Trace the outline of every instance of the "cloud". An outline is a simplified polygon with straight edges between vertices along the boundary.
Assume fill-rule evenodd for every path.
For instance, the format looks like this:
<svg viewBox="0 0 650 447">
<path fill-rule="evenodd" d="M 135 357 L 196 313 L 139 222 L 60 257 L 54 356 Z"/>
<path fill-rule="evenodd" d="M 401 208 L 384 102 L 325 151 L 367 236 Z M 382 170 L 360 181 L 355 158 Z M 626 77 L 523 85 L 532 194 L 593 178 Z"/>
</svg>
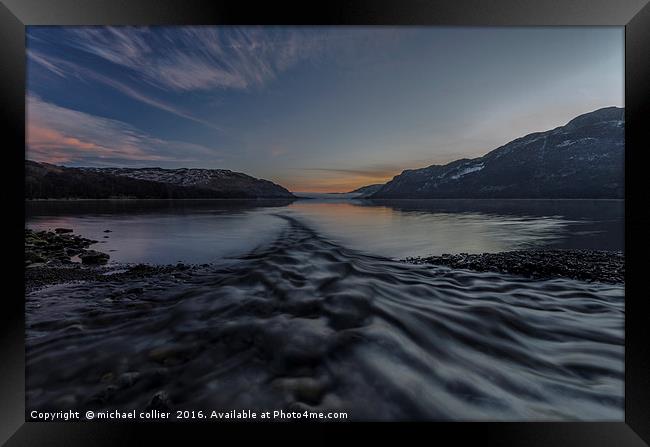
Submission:
<svg viewBox="0 0 650 447">
<path fill-rule="evenodd" d="M 150 165 L 154 162 L 161 164 L 170 164 L 177 168 L 179 163 L 220 163 L 220 154 L 211 148 L 187 142 L 164 140 L 147 134 L 126 123 L 77 111 L 46 102 L 34 95 L 28 95 L 27 100 L 27 158 L 52 163 L 69 163 L 81 165 Z"/>
<path fill-rule="evenodd" d="M 45 68 L 52 72 L 60 77 L 66 77 L 65 71 L 55 63 L 51 62 L 48 58 L 36 52 L 27 50 L 27 57 L 31 59 L 41 65 Z"/>
<path fill-rule="evenodd" d="M 344 27 L 335 29 L 314 27 L 253 26 L 237 27 L 226 26 L 142 27 L 119 26 L 115 27 L 72 27 L 53 30 L 28 29 L 28 39 L 41 45 L 45 40 L 59 50 L 73 49 L 128 69 L 142 81 L 166 91 L 182 92 L 221 89 L 245 90 L 262 87 L 302 62 L 318 63 L 328 56 L 330 62 L 341 57 L 366 65 L 368 55 L 384 55 L 388 46 L 396 42 L 401 34 L 390 28 L 373 29 Z"/>
<path fill-rule="evenodd" d="M 262 86 L 301 61 L 317 56 L 324 47 L 325 41 L 321 34 L 293 28 L 227 27 L 198 26 L 194 27 L 169 27 L 157 28 L 135 27 L 84 27 L 67 29 L 60 42 L 136 72 L 142 80 L 161 89 L 179 92 L 215 89 L 246 89 Z"/>
<path fill-rule="evenodd" d="M 195 122 L 202 124 L 219 131 L 223 131 L 223 129 L 215 124 L 197 117 L 177 107 L 147 95 L 121 82 L 92 70 L 71 62 L 63 60 L 59 58 L 45 55 L 33 50 L 27 50 L 27 57 L 61 77 L 68 77 L 73 76 L 102 83 L 114 89 L 131 98 L 158 109 Z"/>
</svg>

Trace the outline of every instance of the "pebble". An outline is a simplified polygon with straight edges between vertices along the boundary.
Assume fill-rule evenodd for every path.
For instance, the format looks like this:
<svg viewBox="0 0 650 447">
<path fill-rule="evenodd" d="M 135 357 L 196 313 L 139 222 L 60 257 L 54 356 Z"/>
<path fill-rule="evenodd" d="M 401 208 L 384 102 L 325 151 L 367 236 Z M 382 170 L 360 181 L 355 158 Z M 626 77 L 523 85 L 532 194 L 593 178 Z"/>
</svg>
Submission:
<svg viewBox="0 0 650 447">
<path fill-rule="evenodd" d="M 416 264 L 427 264 L 442 265 L 458 269 L 465 269 L 479 271 L 494 271 L 504 273 L 521 275 L 533 278 L 547 278 L 562 277 L 587 281 L 596 281 L 610 283 L 624 283 L 625 278 L 624 257 L 623 252 L 617 251 L 566 249 L 536 249 L 532 250 L 520 250 L 496 253 L 469 254 L 465 253 L 457 254 L 444 254 L 440 256 L 418 257 L 405 258 L 404 262 Z"/>
</svg>

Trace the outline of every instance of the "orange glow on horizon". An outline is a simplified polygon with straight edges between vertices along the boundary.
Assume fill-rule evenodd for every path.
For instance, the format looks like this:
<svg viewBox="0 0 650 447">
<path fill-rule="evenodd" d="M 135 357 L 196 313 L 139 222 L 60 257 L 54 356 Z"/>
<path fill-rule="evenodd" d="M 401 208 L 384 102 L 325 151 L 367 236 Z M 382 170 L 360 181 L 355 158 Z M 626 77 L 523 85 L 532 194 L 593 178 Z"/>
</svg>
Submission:
<svg viewBox="0 0 650 447">
<path fill-rule="evenodd" d="M 346 193 L 357 189 L 361 187 L 379 183 L 386 183 L 400 172 L 387 177 L 346 177 L 322 179 L 315 179 L 307 181 L 284 180 L 279 180 L 276 182 L 292 192 L 319 193 Z"/>
</svg>

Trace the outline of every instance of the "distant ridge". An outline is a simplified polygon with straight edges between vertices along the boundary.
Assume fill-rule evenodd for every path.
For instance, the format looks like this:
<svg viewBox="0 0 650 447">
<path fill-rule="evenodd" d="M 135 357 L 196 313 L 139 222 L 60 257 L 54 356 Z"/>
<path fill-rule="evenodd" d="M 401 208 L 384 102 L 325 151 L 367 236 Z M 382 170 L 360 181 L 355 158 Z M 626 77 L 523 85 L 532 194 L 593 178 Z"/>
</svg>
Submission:
<svg viewBox="0 0 650 447">
<path fill-rule="evenodd" d="M 374 199 L 419 198 L 624 198 L 624 108 L 608 107 L 578 116 L 565 125 L 549 131 L 534 133 L 517 139 L 478 158 L 457 160 L 445 165 L 432 165 L 421 169 L 405 170 L 369 196 Z"/>
<path fill-rule="evenodd" d="M 227 170 L 203 169 L 125 168 L 72 168 L 26 160 L 25 165 L 25 195 L 27 199 L 51 199 L 84 198 L 100 199 L 113 198 L 163 199 L 218 198 L 236 198 L 249 199 L 256 198 L 290 199 L 295 198 L 290 192 L 281 186 L 267 180 L 259 179 L 240 173 Z"/>
<path fill-rule="evenodd" d="M 384 184 L 373 184 L 365 186 L 356 189 L 347 193 L 348 194 L 360 194 L 366 196 L 366 195 L 370 195 L 376 192 L 384 186 Z"/>
</svg>

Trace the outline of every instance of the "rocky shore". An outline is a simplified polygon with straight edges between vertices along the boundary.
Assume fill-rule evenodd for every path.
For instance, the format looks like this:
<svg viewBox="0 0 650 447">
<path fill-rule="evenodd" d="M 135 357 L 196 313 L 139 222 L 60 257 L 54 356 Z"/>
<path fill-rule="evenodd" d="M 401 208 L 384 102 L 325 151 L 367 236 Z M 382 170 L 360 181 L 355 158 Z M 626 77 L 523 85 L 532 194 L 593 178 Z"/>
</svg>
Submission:
<svg viewBox="0 0 650 447">
<path fill-rule="evenodd" d="M 418 257 L 409 257 L 402 261 L 415 264 L 430 264 L 447 266 L 452 268 L 479 271 L 491 271 L 525 276 L 538 279 L 545 279 L 558 277 L 609 283 L 624 283 L 625 269 L 623 252 L 617 251 L 563 249 L 537 249 L 533 250 L 520 250 L 496 253 L 469 254 L 465 253 L 457 254 L 444 254 L 440 256 Z"/>
<path fill-rule="evenodd" d="M 57 228 L 53 231 L 41 231 L 25 230 L 25 286 L 28 293 L 43 287 L 63 283 L 81 281 L 107 281 L 122 280 L 126 282 L 161 274 L 170 275 L 179 278 L 192 275 L 192 271 L 207 266 L 182 264 L 172 265 L 106 265 L 110 255 L 88 248 L 99 241 L 81 237 L 68 228 Z M 519 275 L 536 279 L 563 278 L 619 284 L 624 283 L 625 269 L 623 252 L 617 251 L 561 249 L 535 249 L 493 253 L 471 254 L 465 253 L 423 257 L 411 257 L 401 260 L 408 263 L 440 265 L 453 268 L 484 272 L 488 271 Z"/>
<path fill-rule="evenodd" d="M 93 250 L 88 249 L 89 246 L 98 242 L 94 240 L 89 239 L 73 234 L 73 230 L 69 228 L 57 228 L 53 231 L 34 231 L 29 229 L 25 229 L 25 267 L 46 265 L 47 264 L 69 264 L 73 262 L 73 258 L 78 257 L 83 264 L 104 264 L 111 258 L 108 254 Z"/>
<path fill-rule="evenodd" d="M 53 231 L 34 231 L 29 229 L 25 229 L 25 291 L 29 293 L 41 288 L 58 284 L 82 281 L 95 281 L 104 282 L 117 280 L 127 282 L 146 278 L 161 274 L 170 275 L 178 279 L 191 276 L 193 271 L 204 266 L 180 264 L 172 265 L 148 265 L 144 264 L 130 265 L 106 265 L 110 258 L 108 254 L 94 250 L 88 249 L 91 245 L 99 242 L 73 234 L 73 230 L 68 228 L 58 228 Z M 137 294 L 143 291 L 134 289 L 130 292 Z"/>
<path fill-rule="evenodd" d="M 121 281 L 125 283 L 144 279 L 159 275 L 165 275 L 180 280 L 191 277 L 194 271 L 205 266 L 180 264 L 172 265 L 151 265 L 143 264 L 111 266 L 95 266 L 91 267 L 75 263 L 68 265 L 55 264 L 35 266 L 25 270 L 25 289 L 27 294 L 42 288 L 59 284 L 75 282 L 102 282 Z M 137 288 L 129 289 L 129 293 L 138 294 L 144 291 Z"/>
</svg>

